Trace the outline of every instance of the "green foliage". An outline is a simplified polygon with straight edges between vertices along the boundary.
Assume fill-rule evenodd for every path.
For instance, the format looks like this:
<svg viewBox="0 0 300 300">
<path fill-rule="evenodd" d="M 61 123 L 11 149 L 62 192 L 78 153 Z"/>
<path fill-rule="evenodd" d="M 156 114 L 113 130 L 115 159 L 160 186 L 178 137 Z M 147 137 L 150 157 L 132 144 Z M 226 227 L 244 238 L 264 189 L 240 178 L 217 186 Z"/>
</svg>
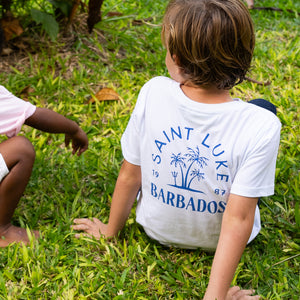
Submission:
<svg viewBox="0 0 300 300">
<path fill-rule="evenodd" d="M 42 24 L 42 27 L 49 36 L 53 42 L 55 40 L 59 31 L 59 27 L 58 23 L 53 16 L 45 12 L 32 8 L 31 11 L 31 15 L 33 20 L 38 24 Z"/>
<path fill-rule="evenodd" d="M 31 23 L 34 21 L 37 25 L 41 25 L 42 32 L 45 32 L 52 41 L 55 41 L 60 31 L 64 29 L 72 8 L 73 2 L 72 0 L 48 0 L 32 1 L 21 0 L 17 1 L 13 1 L 10 8 L 14 15 L 19 18 L 23 20 L 24 24 Z M 63 22 L 59 23 L 61 19 Z"/>
<path fill-rule="evenodd" d="M 70 0 L 48 0 L 48 2 L 52 4 L 53 7 L 60 10 L 65 16 L 69 16 L 69 15 L 71 11 L 72 5 L 72 1 Z"/>
<path fill-rule="evenodd" d="M 162 0 L 156 1 L 138 0 L 134 1 L 106 0 L 103 5 L 103 20 L 90 36 L 76 32 L 71 40 L 59 39 L 53 42 L 41 37 L 38 45 L 32 44 L 33 52 L 0 74 L 1 84 L 21 98 L 24 87 L 30 86 L 34 90 L 29 96 L 29 101 L 37 105 L 50 108 L 78 122 L 88 134 L 90 143 L 89 150 L 80 157 L 74 157 L 63 145 L 63 136 L 43 133 L 25 126 L 22 133 L 33 142 L 36 152 L 36 159 L 31 179 L 12 221 L 24 227 L 39 229 L 43 237 L 39 241 L 33 240 L 29 246 L 13 245 L 1 250 L 0 265 L 0 299 L 201 299 L 207 285 L 213 256 L 200 250 L 188 251 L 164 247 L 149 239 L 140 226 L 136 224 L 134 209 L 119 238 L 111 241 L 84 238 L 77 240 L 70 228 L 73 218 L 96 216 L 107 222 L 112 192 L 122 159 L 120 139 L 128 121 L 141 86 L 150 78 L 157 75 L 167 75 L 164 60 L 165 53 L 160 40 L 160 24 L 166 1 Z M 300 251 L 299 188 L 299 96 L 300 92 L 299 53 L 299 15 L 286 12 L 258 11 L 252 10 L 251 14 L 255 24 L 257 42 L 250 77 L 263 82 L 270 81 L 271 85 L 260 85 L 246 81 L 233 89 L 232 95 L 247 100 L 260 97 L 268 99 L 278 107 L 278 116 L 282 123 L 281 142 L 277 163 L 275 196 L 262 199 L 261 209 L 262 227 L 261 233 L 246 249 L 237 270 L 233 283 L 248 288 L 254 288 L 263 299 L 274 300 L 295 300 L 299 298 L 299 255 Z M 113 88 L 123 99 L 119 101 L 87 103 L 91 96 L 103 86 Z M 298 1 L 258 1 L 257 6 L 270 6 L 299 11 L 300 7 Z M 121 16 L 109 17 L 108 12 L 122 12 Z M 133 20 L 146 20 L 139 26 L 134 25 Z"/>
</svg>

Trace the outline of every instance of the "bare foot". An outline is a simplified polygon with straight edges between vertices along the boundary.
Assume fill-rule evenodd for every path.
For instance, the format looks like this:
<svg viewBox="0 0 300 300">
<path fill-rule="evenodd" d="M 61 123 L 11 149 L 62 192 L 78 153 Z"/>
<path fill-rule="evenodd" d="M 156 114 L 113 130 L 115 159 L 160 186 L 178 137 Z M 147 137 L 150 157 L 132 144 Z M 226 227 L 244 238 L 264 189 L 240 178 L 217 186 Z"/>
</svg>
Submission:
<svg viewBox="0 0 300 300">
<path fill-rule="evenodd" d="M 21 242 L 25 244 L 26 246 L 29 242 L 29 237 L 28 237 L 26 229 L 9 224 L 7 226 L 0 228 L 0 247 L 6 247 L 10 244 L 15 242 L 17 243 Z M 39 232 L 35 230 L 34 230 L 30 232 L 37 238 L 40 236 Z"/>
</svg>

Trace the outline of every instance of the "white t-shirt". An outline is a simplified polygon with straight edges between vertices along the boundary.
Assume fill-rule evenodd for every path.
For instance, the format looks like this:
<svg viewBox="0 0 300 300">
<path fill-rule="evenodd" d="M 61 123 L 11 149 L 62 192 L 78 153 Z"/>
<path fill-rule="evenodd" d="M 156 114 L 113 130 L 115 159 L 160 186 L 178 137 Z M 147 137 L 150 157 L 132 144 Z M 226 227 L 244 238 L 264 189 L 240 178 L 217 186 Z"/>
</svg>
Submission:
<svg viewBox="0 0 300 300">
<path fill-rule="evenodd" d="M 25 121 L 28 118 L 35 112 L 36 106 L 17 97 L 10 93 L 7 89 L 0 85 L 0 134 L 5 134 L 10 137 L 17 135 Z"/>
<path fill-rule="evenodd" d="M 141 166 L 142 178 L 142 189 L 138 201 L 136 213 L 137 222 L 141 224 L 148 235 L 163 244 L 186 248 L 195 248 L 200 247 L 207 250 L 212 250 L 216 248 L 220 232 L 222 217 L 230 193 L 248 197 L 259 197 L 272 195 L 274 191 L 275 168 L 280 136 L 281 124 L 277 117 L 266 109 L 239 100 L 218 104 L 205 104 L 196 102 L 185 96 L 178 83 L 166 77 L 157 77 L 147 82 L 141 90 L 134 110 L 121 140 L 123 156 L 130 163 Z M 260 214 L 257 206 L 253 229 L 249 242 L 257 235 L 260 229 Z"/>
</svg>

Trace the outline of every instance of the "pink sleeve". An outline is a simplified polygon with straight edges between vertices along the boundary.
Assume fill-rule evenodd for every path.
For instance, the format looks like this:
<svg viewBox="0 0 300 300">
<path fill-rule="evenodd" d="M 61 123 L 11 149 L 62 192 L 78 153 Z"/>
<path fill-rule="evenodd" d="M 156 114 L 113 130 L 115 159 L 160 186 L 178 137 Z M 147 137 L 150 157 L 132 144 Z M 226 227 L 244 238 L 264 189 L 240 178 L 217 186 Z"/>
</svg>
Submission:
<svg viewBox="0 0 300 300">
<path fill-rule="evenodd" d="M 15 96 L 2 86 L 0 86 L 0 134 L 5 134 L 10 137 L 17 135 L 21 129 L 22 126 L 27 118 L 31 116 L 36 110 L 36 106 L 19 98 Z"/>
</svg>

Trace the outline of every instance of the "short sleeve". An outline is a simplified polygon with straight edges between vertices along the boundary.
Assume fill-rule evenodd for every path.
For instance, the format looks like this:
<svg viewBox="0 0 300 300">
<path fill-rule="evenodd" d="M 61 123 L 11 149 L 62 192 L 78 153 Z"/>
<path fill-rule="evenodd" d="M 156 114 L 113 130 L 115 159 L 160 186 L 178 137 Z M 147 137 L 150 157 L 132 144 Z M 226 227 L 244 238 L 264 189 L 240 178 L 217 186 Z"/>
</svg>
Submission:
<svg viewBox="0 0 300 300">
<path fill-rule="evenodd" d="M 121 140 L 121 144 L 122 152 L 124 159 L 128 161 L 130 163 L 136 165 L 140 165 L 139 136 L 135 123 L 136 123 L 136 116 L 133 114 L 130 119 L 128 124 L 122 136 Z"/>
<path fill-rule="evenodd" d="M 122 153 L 124 158 L 130 163 L 137 165 L 141 165 L 141 155 L 140 151 L 141 141 L 141 133 L 144 127 L 145 114 L 146 104 L 146 96 L 148 92 L 149 82 L 144 85 L 140 91 L 136 104 L 131 116 L 128 124 L 122 136 L 121 141 Z"/>
<path fill-rule="evenodd" d="M 19 132 L 26 119 L 30 117 L 36 110 L 36 106 L 19 98 L 15 96 L 2 86 L 0 86 L 0 134 L 5 134 L 9 137 L 16 136 Z"/>
<path fill-rule="evenodd" d="M 280 139 L 280 134 L 281 124 L 276 116 L 274 116 L 273 121 L 266 125 L 263 131 L 257 136 L 255 138 L 256 143 L 251 143 L 244 160 L 238 170 L 233 181 L 231 189 L 231 193 L 247 197 L 260 197 L 269 196 L 274 194 L 274 187 L 276 163 Z"/>
</svg>

